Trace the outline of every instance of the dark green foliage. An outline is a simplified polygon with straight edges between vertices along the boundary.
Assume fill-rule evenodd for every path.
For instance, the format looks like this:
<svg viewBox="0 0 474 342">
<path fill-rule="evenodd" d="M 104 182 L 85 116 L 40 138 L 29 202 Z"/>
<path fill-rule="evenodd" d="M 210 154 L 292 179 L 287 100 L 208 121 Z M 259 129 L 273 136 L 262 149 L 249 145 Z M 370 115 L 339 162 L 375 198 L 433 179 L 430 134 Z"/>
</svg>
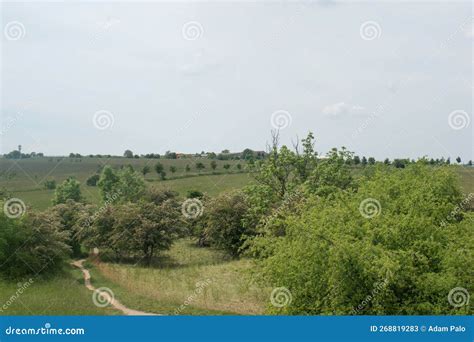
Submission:
<svg viewBox="0 0 474 342">
<path fill-rule="evenodd" d="M 56 217 L 47 213 L 38 213 L 30 212 L 18 219 L 10 219 L 0 212 L 0 275 L 7 278 L 13 278 L 34 277 L 41 274 L 48 274 L 53 273 L 61 269 L 65 260 L 69 253 L 70 249 L 66 243 L 68 236 L 68 232 L 60 232 L 60 223 Z"/>
<path fill-rule="evenodd" d="M 100 178 L 100 175 L 96 174 L 94 175 L 93 175 L 86 180 L 86 184 L 89 186 L 97 186 L 97 184 Z"/>
<path fill-rule="evenodd" d="M 245 240 L 246 236 L 250 236 L 255 233 L 244 226 L 242 220 L 248 208 L 244 194 L 240 192 L 235 192 L 221 195 L 207 202 L 205 207 L 204 230 L 204 236 L 207 243 L 211 246 L 225 250 L 232 256 L 237 256 L 242 252 L 241 248 Z"/>
<path fill-rule="evenodd" d="M 48 180 L 44 181 L 44 188 L 48 190 L 52 190 L 56 189 L 56 182 L 53 178 L 52 180 Z"/>
</svg>

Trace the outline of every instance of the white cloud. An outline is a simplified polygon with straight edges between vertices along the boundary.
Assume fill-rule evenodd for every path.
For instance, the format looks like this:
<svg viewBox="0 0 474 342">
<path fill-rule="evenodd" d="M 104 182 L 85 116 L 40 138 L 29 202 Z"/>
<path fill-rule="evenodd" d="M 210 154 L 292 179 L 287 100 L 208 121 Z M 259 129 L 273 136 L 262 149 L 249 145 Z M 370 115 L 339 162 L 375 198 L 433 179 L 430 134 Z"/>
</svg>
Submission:
<svg viewBox="0 0 474 342">
<path fill-rule="evenodd" d="M 338 103 L 325 106 L 322 110 L 323 114 L 334 118 L 338 118 L 343 117 L 348 115 L 356 117 L 365 116 L 367 115 L 367 111 L 365 107 L 358 105 L 350 105 L 343 102 Z"/>
</svg>

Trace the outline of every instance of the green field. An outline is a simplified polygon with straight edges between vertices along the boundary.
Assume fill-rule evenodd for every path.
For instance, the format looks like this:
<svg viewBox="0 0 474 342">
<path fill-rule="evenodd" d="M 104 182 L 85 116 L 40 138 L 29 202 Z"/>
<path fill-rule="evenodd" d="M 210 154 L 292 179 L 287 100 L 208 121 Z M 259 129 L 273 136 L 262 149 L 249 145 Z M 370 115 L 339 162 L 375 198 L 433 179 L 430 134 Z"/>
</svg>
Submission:
<svg viewBox="0 0 474 342">
<path fill-rule="evenodd" d="M 241 161 L 217 161 L 217 167 L 215 171 L 211 169 L 209 159 L 202 158 L 198 159 L 180 159 L 176 160 L 160 159 L 90 158 L 46 158 L 16 160 L 0 159 L 0 189 L 4 188 L 14 196 L 21 199 L 29 206 L 35 209 L 42 210 L 50 206 L 55 191 L 45 189 L 43 185 L 44 181 L 54 179 L 58 184 L 72 175 L 82 183 L 81 189 L 86 200 L 91 203 L 98 203 L 100 198 L 97 187 L 92 187 L 85 184 L 87 179 L 107 164 L 117 168 L 131 164 L 139 173 L 145 165 L 149 165 L 152 170 L 145 178 L 149 183 L 161 187 L 167 187 L 177 192 L 184 197 L 189 190 L 196 190 L 204 192 L 211 196 L 227 190 L 240 188 L 248 183 L 251 178 L 248 174 L 238 170 L 235 165 L 241 164 L 243 169 L 245 164 Z M 162 163 L 167 173 L 167 180 L 162 181 L 152 167 L 158 162 Z M 199 173 L 194 167 L 196 162 L 202 162 L 206 168 Z M 177 170 L 174 174 L 169 171 L 170 166 L 174 166 Z M 223 168 L 224 164 L 232 165 L 228 171 Z M 185 172 L 186 165 L 191 167 L 191 171 Z"/>
</svg>

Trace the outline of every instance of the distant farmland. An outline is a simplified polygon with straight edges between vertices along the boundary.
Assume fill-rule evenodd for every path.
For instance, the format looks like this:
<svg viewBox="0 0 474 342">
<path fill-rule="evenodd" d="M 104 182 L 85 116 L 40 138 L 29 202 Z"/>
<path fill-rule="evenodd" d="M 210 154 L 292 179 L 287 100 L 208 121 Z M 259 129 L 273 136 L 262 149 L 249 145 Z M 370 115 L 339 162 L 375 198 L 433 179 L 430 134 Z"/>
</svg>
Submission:
<svg viewBox="0 0 474 342">
<path fill-rule="evenodd" d="M 131 165 L 137 172 L 141 171 L 146 164 L 150 167 L 150 172 L 144 176 L 146 180 L 160 187 L 167 187 L 178 192 L 184 197 L 189 190 L 196 190 L 214 195 L 227 190 L 240 188 L 247 184 L 251 179 L 245 170 L 245 162 L 241 160 L 216 160 L 217 166 L 214 171 L 211 167 L 211 160 L 206 158 L 166 159 L 148 159 L 142 158 L 138 159 L 118 158 L 91 158 L 46 157 L 18 160 L 0 159 L 0 189 L 4 189 L 26 202 L 30 206 L 39 209 L 44 209 L 50 206 L 54 191 L 45 189 L 44 184 L 45 180 L 55 180 L 58 184 L 67 178 L 72 176 L 81 182 L 83 195 L 90 203 L 99 203 L 99 196 L 97 187 L 87 186 L 85 181 L 94 174 L 98 174 L 105 165 L 110 165 L 115 168 Z M 166 180 L 162 181 L 154 169 L 155 163 L 162 163 L 167 174 Z M 204 163 L 205 168 L 199 172 L 195 167 L 198 162 Z M 169 167 L 175 167 L 176 171 L 172 173 Z M 228 169 L 223 168 L 225 164 L 231 165 Z M 186 171 L 187 164 L 191 170 Z M 240 164 L 241 170 L 236 166 Z"/>
</svg>

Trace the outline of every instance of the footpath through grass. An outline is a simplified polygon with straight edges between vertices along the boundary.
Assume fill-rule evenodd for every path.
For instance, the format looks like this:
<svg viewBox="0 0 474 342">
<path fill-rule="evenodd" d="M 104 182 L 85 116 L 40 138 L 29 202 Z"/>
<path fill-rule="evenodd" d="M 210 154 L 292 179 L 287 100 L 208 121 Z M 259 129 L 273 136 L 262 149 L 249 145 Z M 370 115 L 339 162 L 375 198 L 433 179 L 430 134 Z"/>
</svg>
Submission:
<svg viewBox="0 0 474 342">
<path fill-rule="evenodd" d="M 252 265 L 251 260 L 230 260 L 218 251 L 207 248 L 197 248 L 191 239 L 184 239 L 179 241 L 152 266 L 148 267 L 130 264 L 102 263 L 96 265 L 91 268 L 92 282 L 96 287 L 104 286 L 109 287 L 123 304 L 133 309 L 156 313 L 168 314 L 195 315 L 246 314 L 251 315 L 264 313 L 265 305 L 270 293 L 268 289 L 262 289 L 252 283 L 248 271 Z M 90 263 L 85 267 L 91 267 Z"/>
<path fill-rule="evenodd" d="M 30 285 L 21 286 L 29 280 L 20 281 L 10 281 L 0 280 L 0 315 L 105 315 L 117 315 L 119 312 L 110 308 L 100 308 L 94 305 L 92 298 L 93 292 L 85 288 L 82 274 L 79 270 L 75 269 L 71 268 L 49 279 L 34 278 Z"/>
</svg>

